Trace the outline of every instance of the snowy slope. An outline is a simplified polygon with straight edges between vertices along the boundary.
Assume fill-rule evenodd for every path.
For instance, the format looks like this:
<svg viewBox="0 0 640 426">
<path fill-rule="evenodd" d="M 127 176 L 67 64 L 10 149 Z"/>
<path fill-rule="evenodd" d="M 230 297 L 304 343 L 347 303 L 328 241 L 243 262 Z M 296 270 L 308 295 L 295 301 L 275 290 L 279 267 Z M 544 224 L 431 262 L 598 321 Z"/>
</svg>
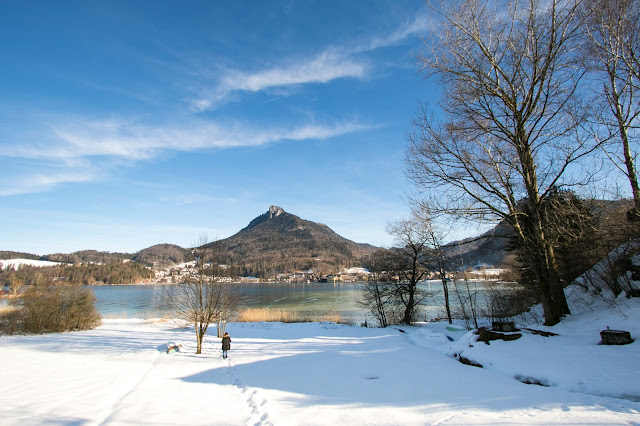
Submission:
<svg viewBox="0 0 640 426">
<path fill-rule="evenodd" d="M 491 341 L 489 345 L 477 341 L 477 336 L 471 331 L 455 342 L 441 341 L 432 346 L 443 353 L 452 356 L 462 356 L 480 364 L 486 369 L 511 377 L 573 392 L 616 397 L 640 402 L 640 369 L 636 365 L 640 357 L 640 342 L 622 346 L 600 346 L 600 331 L 607 328 L 630 331 L 632 337 L 636 339 L 640 336 L 640 299 L 623 299 L 618 307 L 593 310 L 582 314 L 569 316 L 561 323 L 553 327 L 539 326 L 535 329 L 551 331 L 559 336 L 544 337 L 522 330 L 523 337 L 514 341 Z M 426 333 L 419 329 L 418 334 Z"/>
<path fill-rule="evenodd" d="M 193 332 L 174 323 L 133 320 L 109 320 L 96 330 L 63 334 L 0 337 L 3 367 L 0 371 L 0 424 L 172 424 L 189 425 L 212 424 L 290 425 L 359 424 L 627 424 L 640 422 L 640 403 L 590 394 L 608 394 L 613 386 L 607 375 L 616 380 L 620 365 L 632 366 L 638 361 L 636 345 L 609 349 L 595 345 L 597 338 L 577 324 L 567 324 L 567 330 L 582 330 L 578 336 L 545 339 L 532 336 L 526 340 L 493 345 L 475 344 L 470 354 L 493 366 L 483 369 L 463 365 L 446 354 L 451 346 L 471 344 L 468 333 L 447 331 L 442 323 L 399 329 L 370 329 L 323 323 L 286 324 L 274 323 L 228 324 L 233 343 L 228 361 L 220 359 L 220 341 L 211 330 L 202 355 L 195 355 Z M 585 349 L 602 350 L 599 359 L 589 356 L 562 361 L 565 368 L 577 363 L 584 368 L 580 383 L 569 385 L 572 375 L 560 368 L 551 368 L 550 358 L 571 347 L 571 357 Z M 514 372 L 537 374 L 540 367 L 548 381 L 557 387 L 528 386 L 512 378 Z M 636 372 L 621 380 L 626 393 L 640 395 L 640 383 Z M 166 342 L 181 341 L 185 347 L 181 353 L 164 354 Z M 599 388 L 587 393 L 586 383 Z M 452 344 L 446 334 L 459 339 Z M 560 349 L 549 350 L 553 341 Z"/>
</svg>

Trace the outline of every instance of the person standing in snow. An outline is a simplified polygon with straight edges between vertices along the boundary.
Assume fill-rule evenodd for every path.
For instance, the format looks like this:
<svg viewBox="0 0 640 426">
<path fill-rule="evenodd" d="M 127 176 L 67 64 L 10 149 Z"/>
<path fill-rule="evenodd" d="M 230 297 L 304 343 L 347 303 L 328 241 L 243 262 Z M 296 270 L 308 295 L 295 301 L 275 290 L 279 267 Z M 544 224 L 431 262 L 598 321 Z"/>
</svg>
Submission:
<svg viewBox="0 0 640 426">
<path fill-rule="evenodd" d="M 230 350 L 230 345 L 231 341 L 230 337 L 228 333 L 224 333 L 222 340 L 222 345 L 223 359 L 224 359 L 228 358 L 227 351 Z"/>
</svg>

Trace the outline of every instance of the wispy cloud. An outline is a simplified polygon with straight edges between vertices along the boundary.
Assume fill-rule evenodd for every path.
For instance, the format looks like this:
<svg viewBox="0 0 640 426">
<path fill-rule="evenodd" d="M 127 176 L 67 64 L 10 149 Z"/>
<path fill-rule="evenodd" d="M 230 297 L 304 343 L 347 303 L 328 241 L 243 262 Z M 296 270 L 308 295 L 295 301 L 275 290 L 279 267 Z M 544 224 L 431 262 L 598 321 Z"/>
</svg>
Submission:
<svg viewBox="0 0 640 426">
<path fill-rule="evenodd" d="M 155 156 L 162 151 L 193 151 L 207 149 L 219 149 L 258 146 L 286 140 L 298 141 L 326 139 L 345 134 L 369 129 L 373 126 L 353 121 L 349 121 L 327 124 L 310 124 L 281 128 L 254 128 L 244 122 L 236 122 L 228 125 L 199 121 L 192 121 L 185 125 L 162 126 L 154 126 L 121 121 L 108 120 L 104 121 L 85 122 L 77 121 L 54 126 L 44 145 L 23 146 L 2 152 L 0 156 L 10 157 L 56 159 L 64 160 L 97 157 L 107 157 L 134 160 L 145 160 Z"/>
<path fill-rule="evenodd" d="M 364 42 L 355 45 L 352 49 L 354 53 L 359 52 L 367 52 L 386 47 L 392 46 L 402 42 L 412 36 L 416 37 L 428 31 L 432 28 L 431 18 L 425 12 L 421 11 L 410 19 L 402 23 L 396 30 L 386 34 L 377 35 Z"/>
<path fill-rule="evenodd" d="M 40 139 L 45 143 L 13 143 L 14 148 L 0 150 L 0 157 L 37 161 L 41 169 L 50 171 L 12 179 L 11 183 L 0 184 L 0 196 L 46 191 L 59 184 L 91 181 L 96 179 L 107 169 L 123 162 L 132 163 L 151 159 L 165 152 L 188 152 L 202 150 L 244 147 L 257 147 L 283 141 L 323 140 L 345 134 L 371 129 L 373 126 L 353 121 L 325 124 L 312 123 L 284 128 L 253 128 L 245 123 L 238 122 L 228 125 L 199 121 L 192 121 L 185 124 L 169 126 L 154 126 L 123 120 L 86 121 L 76 120 L 57 124 L 43 131 Z"/>
<path fill-rule="evenodd" d="M 4 180 L 4 184 L 0 186 L 0 196 L 7 196 L 41 192 L 51 189 L 58 185 L 66 183 L 76 183 L 89 182 L 94 180 L 98 177 L 93 171 L 80 169 L 76 170 L 60 172 L 53 172 L 49 174 L 40 173 L 12 179 L 12 181 Z"/>
<path fill-rule="evenodd" d="M 196 111 L 202 111 L 211 109 L 235 92 L 257 92 L 269 89 L 316 83 L 320 84 L 343 78 L 354 78 L 361 79 L 365 77 L 370 67 L 365 60 L 346 57 L 341 53 L 332 49 L 321 53 L 310 59 L 303 59 L 291 63 L 254 72 L 231 70 L 226 71 L 214 89 L 205 91 L 204 95 L 189 101 L 191 108 Z"/>
<path fill-rule="evenodd" d="M 409 21 L 405 22 L 391 33 L 374 36 L 364 41 L 346 43 L 342 45 L 331 46 L 313 57 L 294 60 L 286 64 L 252 72 L 229 69 L 220 71 L 214 78 L 218 81 L 213 83 L 213 88 L 200 89 L 200 96 L 187 100 L 192 110 L 199 112 L 213 109 L 221 103 L 227 102 L 234 93 L 245 92 L 253 93 L 273 89 L 308 84 L 324 84 L 338 79 L 349 78 L 362 79 L 367 77 L 373 69 L 372 63 L 363 58 L 361 54 L 397 44 L 428 29 L 430 25 L 428 17 L 423 13 L 419 13 Z M 211 74 L 207 72 L 208 79 L 212 78 Z"/>
</svg>

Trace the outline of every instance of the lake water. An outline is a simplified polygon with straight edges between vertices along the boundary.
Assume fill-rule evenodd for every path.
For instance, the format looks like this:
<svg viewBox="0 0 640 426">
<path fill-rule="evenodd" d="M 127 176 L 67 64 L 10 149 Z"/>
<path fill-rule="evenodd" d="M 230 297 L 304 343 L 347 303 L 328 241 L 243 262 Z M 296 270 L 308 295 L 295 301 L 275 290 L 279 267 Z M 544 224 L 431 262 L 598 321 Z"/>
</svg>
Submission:
<svg viewBox="0 0 640 426">
<path fill-rule="evenodd" d="M 356 304 L 360 297 L 361 283 L 315 283 L 311 284 L 291 283 L 259 283 L 255 284 L 237 284 L 242 288 L 244 308 L 271 308 L 284 311 L 294 311 L 309 319 L 321 319 L 328 313 L 337 313 L 344 319 L 357 323 L 371 316 Z M 96 308 L 104 318 L 153 318 L 171 314 L 164 303 L 168 285 L 118 285 L 114 286 L 89 286 L 96 296 Z M 421 307 L 421 318 L 426 320 L 445 316 L 442 288 L 441 282 L 435 280 L 421 283 L 420 287 L 426 291 L 429 296 Z M 477 291 L 479 307 L 485 306 L 484 295 L 481 290 L 486 289 L 486 283 L 475 281 L 470 283 L 472 293 Z M 449 287 L 452 310 L 458 305 L 451 283 Z M 0 299 L 0 307 L 7 304 L 8 299 Z M 511 289 L 510 285 L 502 284 L 500 288 Z"/>
<path fill-rule="evenodd" d="M 326 313 L 338 313 L 342 318 L 355 321 L 364 320 L 368 315 L 357 303 L 360 297 L 361 283 L 315 283 L 311 284 L 291 283 L 258 283 L 256 284 L 238 284 L 242 289 L 244 302 L 242 307 L 251 308 L 271 308 L 286 311 L 295 311 L 310 319 L 322 318 Z M 163 304 L 167 285 L 120 285 L 116 286 L 90 286 L 96 296 L 96 307 L 104 318 L 144 318 L 159 317 L 170 313 Z M 442 285 L 439 281 L 427 281 L 419 285 L 430 295 L 421 310 L 425 319 L 444 316 Z M 471 282 L 473 289 L 484 287 L 482 282 Z"/>
<path fill-rule="evenodd" d="M 357 306 L 359 283 L 339 283 L 335 284 L 321 283 L 307 284 L 295 283 L 258 283 L 254 284 L 237 284 L 241 289 L 243 300 L 242 308 L 270 308 L 301 313 L 312 318 L 328 312 L 336 312 L 348 317 L 362 316 L 361 308 Z M 149 317 L 160 316 L 170 313 L 164 305 L 164 299 L 167 292 L 167 285 L 120 285 L 116 286 L 90 286 L 96 296 L 96 307 L 103 316 L 110 318 Z"/>
</svg>

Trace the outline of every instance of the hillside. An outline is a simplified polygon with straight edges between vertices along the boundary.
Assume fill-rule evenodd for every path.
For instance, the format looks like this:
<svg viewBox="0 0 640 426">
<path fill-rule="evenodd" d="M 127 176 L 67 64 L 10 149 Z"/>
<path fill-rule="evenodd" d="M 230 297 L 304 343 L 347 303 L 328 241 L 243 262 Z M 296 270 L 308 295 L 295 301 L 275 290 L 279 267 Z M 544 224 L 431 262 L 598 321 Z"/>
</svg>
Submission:
<svg viewBox="0 0 640 426">
<path fill-rule="evenodd" d="M 570 270 L 568 282 L 575 278 L 585 271 L 612 249 L 628 239 L 630 235 L 635 232 L 633 223 L 628 220 L 627 214 L 632 206 L 629 200 L 602 200 L 588 199 L 583 201 L 584 206 L 592 212 L 593 219 L 597 224 L 597 228 L 592 235 L 588 235 L 593 242 L 598 241 L 598 244 L 592 244 L 587 247 L 580 247 L 581 256 L 577 257 L 573 255 L 573 249 L 568 253 L 558 252 L 559 262 L 569 264 L 564 266 Z M 510 240 L 516 233 L 506 221 L 501 221 L 495 227 L 481 235 L 453 242 L 447 245 L 448 250 L 455 255 L 451 269 L 474 267 L 484 264 L 491 267 L 497 267 L 504 266 L 506 259 L 510 253 L 508 247 Z"/>
<path fill-rule="evenodd" d="M 276 206 L 271 206 L 267 212 L 255 218 L 243 229 L 229 238 L 205 245 L 201 248 L 213 248 L 218 252 L 225 262 L 235 268 L 240 275 L 253 275 L 261 277 L 273 276 L 276 272 L 313 269 L 322 274 L 333 272 L 342 268 L 356 265 L 362 257 L 373 252 L 377 248 L 367 244 L 359 244 L 342 237 L 325 225 L 302 219 Z"/>
<path fill-rule="evenodd" d="M 81 263 L 121 263 L 125 260 L 130 260 L 134 254 L 126 253 L 108 252 L 92 250 L 83 250 L 68 254 L 60 253 L 51 254 L 42 256 L 41 260 L 56 262 L 76 264 Z"/>
<path fill-rule="evenodd" d="M 514 234 L 513 228 L 507 223 L 503 221 L 490 230 L 478 236 L 454 242 L 447 245 L 447 250 L 453 254 L 453 262 L 452 269 L 458 269 L 464 266 L 464 268 L 473 267 L 484 264 L 490 267 L 499 267 L 508 253 L 507 248 L 510 239 Z"/>
<path fill-rule="evenodd" d="M 139 251 L 133 256 L 132 260 L 148 266 L 153 266 L 164 267 L 191 261 L 194 257 L 191 250 L 183 248 L 177 245 L 171 244 L 158 244 Z"/>
</svg>

